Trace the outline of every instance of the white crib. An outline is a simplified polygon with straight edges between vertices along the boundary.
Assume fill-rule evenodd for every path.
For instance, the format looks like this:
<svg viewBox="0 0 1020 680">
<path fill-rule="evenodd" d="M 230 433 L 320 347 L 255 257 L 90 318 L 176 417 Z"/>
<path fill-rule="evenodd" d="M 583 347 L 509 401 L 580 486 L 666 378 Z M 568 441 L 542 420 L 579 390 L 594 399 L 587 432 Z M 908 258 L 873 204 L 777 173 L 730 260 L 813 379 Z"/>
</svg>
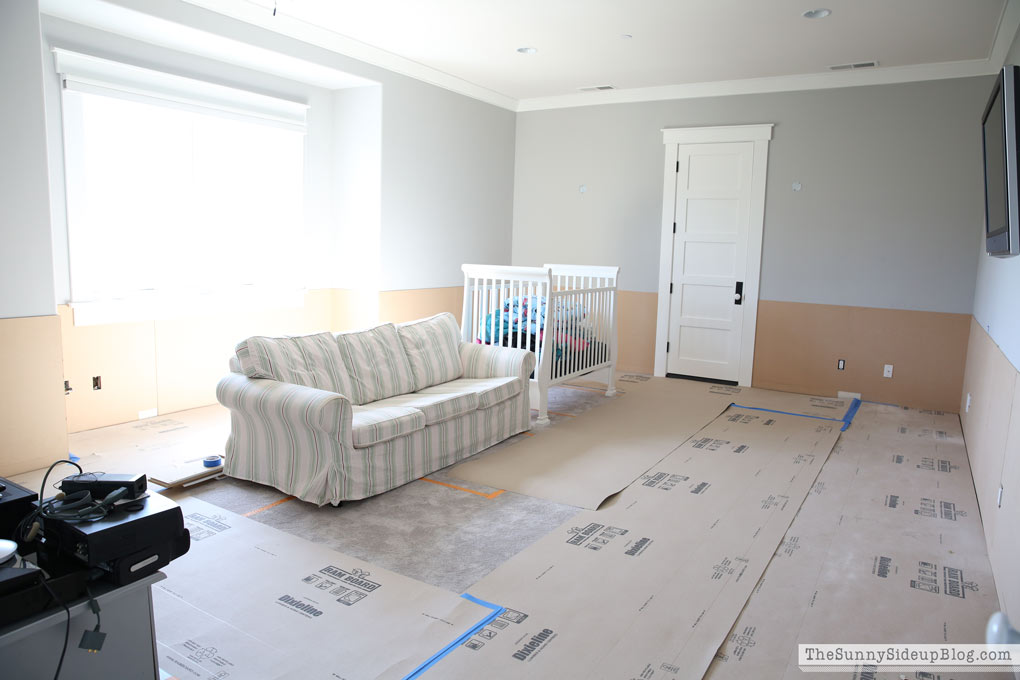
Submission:
<svg viewBox="0 0 1020 680">
<path fill-rule="evenodd" d="M 617 315 L 616 296 L 619 267 L 549 264 L 540 268 L 465 264 L 461 267 L 465 276 L 462 321 L 462 339 L 466 342 L 476 342 L 532 349 L 537 355 L 537 366 L 530 385 L 532 405 L 537 404 L 539 423 L 548 423 L 548 387 L 597 371 L 606 372 L 607 396 L 615 395 L 615 368 L 617 357 Z"/>
</svg>

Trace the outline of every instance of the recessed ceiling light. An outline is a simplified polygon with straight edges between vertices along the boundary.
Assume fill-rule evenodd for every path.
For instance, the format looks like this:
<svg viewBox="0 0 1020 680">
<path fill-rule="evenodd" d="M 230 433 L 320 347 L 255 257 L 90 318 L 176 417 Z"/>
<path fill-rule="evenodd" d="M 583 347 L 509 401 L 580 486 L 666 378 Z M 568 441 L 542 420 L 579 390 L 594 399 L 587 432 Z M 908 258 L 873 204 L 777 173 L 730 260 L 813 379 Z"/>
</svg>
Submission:
<svg viewBox="0 0 1020 680">
<path fill-rule="evenodd" d="M 620 37 L 622 39 L 630 39 L 634 36 L 631 34 L 621 34 Z"/>
<path fill-rule="evenodd" d="M 831 10 L 826 8 L 820 8 L 812 10 L 805 11 L 802 15 L 803 17 L 809 19 L 814 19 L 823 18 L 831 15 Z"/>
<path fill-rule="evenodd" d="M 537 53 L 537 48 L 531 47 L 521 47 L 517 48 L 517 52 L 524 54 L 533 54 Z"/>
</svg>

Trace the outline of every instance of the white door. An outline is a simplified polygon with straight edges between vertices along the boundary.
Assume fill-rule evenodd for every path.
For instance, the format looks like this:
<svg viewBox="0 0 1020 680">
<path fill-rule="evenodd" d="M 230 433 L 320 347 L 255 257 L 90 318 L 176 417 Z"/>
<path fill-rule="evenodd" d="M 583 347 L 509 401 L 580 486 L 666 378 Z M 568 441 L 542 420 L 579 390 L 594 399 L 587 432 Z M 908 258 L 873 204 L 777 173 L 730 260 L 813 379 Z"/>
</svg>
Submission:
<svg viewBox="0 0 1020 680">
<path fill-rule="evenodd" d="M 756 314 L 764 193 L 764 167 L 755 168 L 759 161 L 755 140 L 669 145 L 675 150 L 672 183 L 664 198 L 664 223 L 670 231 L 667 303 L 668 326 L 665 341 L 665 373 L 750 384 Z"/>
</svg>

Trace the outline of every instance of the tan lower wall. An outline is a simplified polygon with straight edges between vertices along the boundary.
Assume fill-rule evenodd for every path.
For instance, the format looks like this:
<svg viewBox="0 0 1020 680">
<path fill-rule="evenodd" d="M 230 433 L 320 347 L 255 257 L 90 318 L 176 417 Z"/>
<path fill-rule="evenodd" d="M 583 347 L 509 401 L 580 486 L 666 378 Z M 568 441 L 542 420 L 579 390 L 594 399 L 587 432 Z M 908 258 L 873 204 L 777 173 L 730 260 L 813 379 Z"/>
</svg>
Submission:
<svg viewBox="0 0 1020 680">
<path fill-rule="evenodd" d="M 333 330 L 333 290 L 316 290 L 306 293 L 304 307 L 232 313 L 178 319 L 88 326 L 74 326 L 72 309 L 65 305 L 58 307 L 60 326 L 58 341 L 63 348 L 64 378 L 70 381 L 73 391 L 67 398 L 67 432 L 75 432 L 139 419 L 139 414 L 155 409 L 162 414 L 215 403 L 215 385 L 227 371 L 227 364 L 237 342 L 252 335 L 272 335 L 299 334 Z M 102 390 L 92 390 L 93 376 L 101 376 Z"/>
<path fill-rule="evenodd" d="M 463 286 L 409 290 L 384 291 L 379 293 L 379 321 L 398 323 L 430 316 L 446 311 L 454 314 L 459 323 L 461 319 L 463 306 Z"/>
<path fill-rule="evenodd" d="M 619 290 L 617 294 L 618 356 L 617 362 L 618 372 L 631 372 L 653 374 L 657 305 L 658 294 L 652 293 Z"/>
<path fill-rule="evenodd" d="M 0 319 L 0 374 L 4 379 L 4 388 L 0 393 L 0 476 L 6 477 L 47 466 L 54 461 L 67 457 L 67 432 L 64 400 L 60 318 L 51 316 Z"/>
<path fill-rule="evenodd" d="M 1020 582 L 1016 577 L 1016 566 L 1020 561 L 1020 543 L 1017 539 L 1017 528 L 1020 524 L 1020 374 L 980 325 L 971 320 L 963 392 L 959 409 L 991 563 L 1001 606 L 1016 626 L 1020 617 Z M 1002 486 L 1002 503 L 999 507 L 999 491 Z"/>
<path fill-rule="evenodd" d="M 772 301 L 759 301 L 752 385 L 763 388 L 833 396 L 840 390 L 860 393 L 865 400 L 956 412 L 959 403 L 970 320 L 970 315 Z M 893 378 L 883 378 L 883 364 L 893 364 Z M 847 362 L 843 371 L 836 370 L 840 358 Z"/>
</svg>

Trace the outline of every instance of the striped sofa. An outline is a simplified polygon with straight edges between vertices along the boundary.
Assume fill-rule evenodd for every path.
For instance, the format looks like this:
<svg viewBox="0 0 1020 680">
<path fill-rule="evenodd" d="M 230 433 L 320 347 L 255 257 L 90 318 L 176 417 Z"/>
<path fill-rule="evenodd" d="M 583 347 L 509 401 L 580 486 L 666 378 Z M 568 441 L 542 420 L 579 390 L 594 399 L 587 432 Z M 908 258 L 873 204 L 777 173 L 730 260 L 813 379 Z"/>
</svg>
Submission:
<svg viewBox="0 0 1020 680">
<path fill-rule="evenodd" d="M 230 476 L 271 486 L 317 505 L 365 498 L 396 487 L 461 460 L 530 427 L 529 377 L 536 365 L 532 351 L 460 342 L 460 328 L 452 314 L 446 313 L 400 325 L 384 324 L 365 331 L 280 338 L 250 337 L 237 345 L 230 372 L 217 386 L 217 399 L 231 411 L 231 432 L 226 444 L 225 471 Z"/>
</svg>

